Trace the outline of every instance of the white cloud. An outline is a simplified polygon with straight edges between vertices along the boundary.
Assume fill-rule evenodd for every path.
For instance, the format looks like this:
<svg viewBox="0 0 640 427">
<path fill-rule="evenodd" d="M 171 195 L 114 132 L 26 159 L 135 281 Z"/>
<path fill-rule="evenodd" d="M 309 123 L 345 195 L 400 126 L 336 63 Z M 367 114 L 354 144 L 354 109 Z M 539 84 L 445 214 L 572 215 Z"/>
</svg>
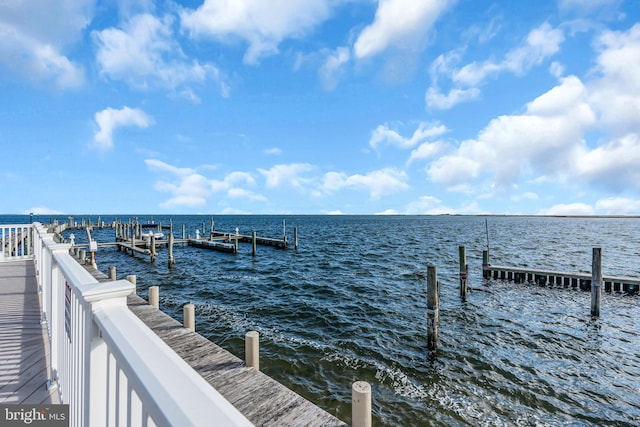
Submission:
<svg viewBox="0 0 640 427">
<path fill-rule="evenodd" d="M 330 0 L 273 0 L 269 1 L 255 0 L 207 0 L 196 10 L 186 9 L 181 12 L 181 26 L 193 36 L 209 36 L 224 42 L 235 39 L 240 39 L 248 43 L 248 48 L 244 56 L 245 64 L 256 64 L 263 57 L 277 53 L 279 45 L 286 38 L 301 38 L 308 34 L 318 25 L 329 17 L 334 2 Z"/>
<path fill-rule="evenodd" d="M 94 135 L 94 139 L 91 145 L 100 150 L 108 150 L 113 148 L 113 134 L 117 128 L 128 126 L 133 126 L 141 128 L 146 128 L 154 123 L 153 119 L 140 109 L 133 109 L 126 106 L 120 109 L 107 108 L 95 114 L 95 119 L 98 129 Z"/>
<path fill-rule="evenodd" d="M 410 0 L 380 0 L 373 23 L 362 30 L 354 45 L 354 55 L 360 59 L 376 55 L 390 47 L 410 47 L 421 40 L 434 23 L 447 8 L 451 2 L 443 0 L 424 0 L 420 1 Z"/>
<path fill-rule="evenodd" d="M 448 148 L 448 144 L 442 141 L 437 141 L 433 142 L 425 142 L 412 151 L 407 163 L 410 164 L 417 160 L 425 160 L 434 157 L 443 152 Z"/>
<path fill-rule="evenodd" d="M 340 47 L 328 54 L 324 63 L 320 68 L 319 72 L 323 85 L 326 90 L 334 90 L 337 86 L 342 67 L 349 61 L 350 57 L 349 49 L 345 47 Z"/>
<path fill-rule="evenodd" d="M 206 205 L 207 199 L 211 193 L 211 185 L 208 179 L 190 168 L 178 168 L 156 159 L 148 159 L 144 161 L 150 169 L 154 171 L 165 172 L 169 174 L 168 180 L 161 180 L 156 182 L 154 187 L 157 191 L 170 193 L 171 197 L 166 201 L 160 204 L 161 207 L 168 209 L 184 206 L 191 208 L 200 207 Z"/>
<path fill-rule="evenodd" d="M 60 0 L 56 2 L 38 2 L 37 6 L 30 2 L 20 2 L 14 1 L 0 2 L 0 64 L 18 75 L 40 84 L 49 84 L 58 89 L 76 88 L 84 84 L 84 69 L 64 55 L 82 35 L 82 30 L 88 26 L 93 17 L 95 1 Z"/>
<path fill-rule="evenodd" d="M 266 187 L 269 188 L 290 187 L 299 189 L 303 189 L 310 182 L 310 178 L 304 177 L 304 174 L 315 169 L 313 165 L 305 163 L 295 163 L 293 164 L 281 164 L 273 166 L 270 170 L 260 169 L 257 170 L 266 178 Z"/>
<path fill-rule="evenodd" d="M 141 14 L 133 17 L 123 25 L 122 29 L 110 28 L 92 33 L 98 47 L 97 60 L 101 74 L 115 80 L 122 80 L 134 88 L 143 90 L 160 88 L 172 90 L 177 95 L 199 103 L 199 99 L 190 86 L 192 84 L 204 84 L 210 79 L 218 86 L 222 96 L 229 96 L 229 87 L 218 68 L 210 63 L 201 64 L 198 60 L 188 61 L 174 37 L 172 28 L 173 20 L 169 15 L 161 19 L 149 14 Z"/>
<path fill-rule="evenodd" d="M 599 112 L 602 121 L 614 135 L 619 136 L 631 132 L 639 132 L 640 126 L 640 24 L 636 24 L 626 32 L 605 31 L 598 39 L 596 45 L 599 53 L 595 70 L 599 78 L 593 81 L 590 85 L 591 92 L 590 101 Z"/>
<path fill-rule="evenodd" d="M 282 154 L 282 150 L 280 148 L 274 147 L 273 148 L 269 148 L 264 150 L 263 153 L 267 155 L 280 155 Z"/>
<path fill-rule="evenodd" d="M 490 76 L 503 72 L 509 72 L 520 75 L 557 53 L 564 39 L 564 34 L 560 29 L 554 28 L 546 22 L 529 32 L 526 39 L 522 44 L 506 53 L 502 61 L 497 62 L 491 59 L 479 62 L 475 61 L 459 68 L 453 66 L 461 60 L 462 53 L 459 49 L 444 55 L 440 55 L 433 62 L 430 68 L 432 84 L 425 94 L 425 101 L 428 108 L 435 109 L 449 109 L 460 103 L 476 99 L 481 95 L 478 87 Z M 443 76 L 451 80 L 453 86 L 446 95 L 439 87 L 439 80 Z"/>
<path fill-rule="evenodd" d="M 405 172 L 392 168 L 386 168 L 370 172 L 364 175 L 360 174 L 348 175 L 343 173 L 331 172 L 326 173 L 323 179 L 321 189 L 324 194 L 336 192 L 344 188 L 360 190 L 364 189 L 370 193 L 371 199 L 376 200 L 386 195 L 410 189 L 406 182 L 408 178 Z"/>
<path fill-rule="evenodd" d="M 483 173 L 491 177 L 492 185 L 495 189 L 510 189 L 521 176 L 535 174 L 549 175 L 557 178 L 568 172 L 575 156 L 579 155 L 584 144 L 583 136 L 585 132 L 594 126 L 596 122 L 595 114 L 586 102 L 587 94 L 585 87 L 579 79 L 573 76 L 569 76 L 561 81 L 559 85 L 538 97 L 527 105 L 527 111 L 521 115 L 501 116 L 491 121 L 479 134 L 477 139 L 463 141 L 454 153 L 442 157 L 433 162 L 428 171 L 430 177 L 433 181 L 441 183 L 452 189 L 467 190 L 469 184 Z"/>
<path fill-rule="evenodd" d="M 640 133 L 636 134 L 630 134 L 618 139 L 614 139 L 601 146 L 589 151 L 585 149 L 581 151 L 574 161 L 575 172 L 577 176 L 597 187 L 603 187 L 611 191 L 621 192 L 627 189 L 631 189 L 640 193 Z"/>
<path fill-rule="evenodd" d="M 458 104 L 478 98 L 480 95 L 480 90 L 476 88 L 470 88 L 466 89 L 456 88 L 451 89 L 448 94 L 444 94 L 437 88 L 432 86 L 427 91 L 425 97 L 425 101 L 428 108 L 431 109 L 447 110 Z"/>
<path fill-rule="evenodd" d="M 569 204 L 561 204 L 555 205 L 549 208 L 540 210 L 537 214 L 540 215 L 563 216 L 581 216 L 594 215 L 595 211 L 593 207 L 587 204 L 583 203 L 573 203 Z"/>
<path fill-rule="evenodd" d="M 447 131 L 447 127 L 437 122 L 434 123 L 420 122 L 417 128 L 413 133 L 412 136 L 407 138 L 400 135 L 397 131 L 390 128 L 388 124 L 380 125 L 372 131 L 369 145 L 377 151 L 383 145 L 391 145 L 403 149 L 411 148 L 431 137 L 437 136 L 441 135 Z"/>
<path fill-rule="evenodd" d="M 605 215 L 638 215 L 640 212 L 640 200 L 621 197 L 612 197 L 610 198 L 601 199 L 596 202 L 596 211 Z"/>
<path fill-rule="evenodd" d="M 33 207 L 30 209 L 23 211 L 23 214 L 26 215 L 32 213 L 35 215 L 62 215 L 65 213 L 64 212 L 53 209 L 46 207 L 38 206 L 40 207 Z"/>
</svg>

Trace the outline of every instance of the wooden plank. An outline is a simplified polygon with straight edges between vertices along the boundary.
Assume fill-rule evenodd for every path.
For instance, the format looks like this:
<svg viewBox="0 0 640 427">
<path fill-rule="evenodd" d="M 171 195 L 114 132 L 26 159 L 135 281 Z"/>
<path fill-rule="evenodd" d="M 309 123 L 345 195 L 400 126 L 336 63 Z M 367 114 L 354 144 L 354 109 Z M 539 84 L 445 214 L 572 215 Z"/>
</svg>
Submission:
<svg viewBox="0 0 640 427">
<path fill-rule="evenodd" d="M 24 260 L 0 264 L 0 403 L 25 404 L 60 403 L 57 390 L 47 390 L 48 370 L 48 336 L 45 325 L 40 324 L 41 313 L 33 260 Z"/>
</svg>

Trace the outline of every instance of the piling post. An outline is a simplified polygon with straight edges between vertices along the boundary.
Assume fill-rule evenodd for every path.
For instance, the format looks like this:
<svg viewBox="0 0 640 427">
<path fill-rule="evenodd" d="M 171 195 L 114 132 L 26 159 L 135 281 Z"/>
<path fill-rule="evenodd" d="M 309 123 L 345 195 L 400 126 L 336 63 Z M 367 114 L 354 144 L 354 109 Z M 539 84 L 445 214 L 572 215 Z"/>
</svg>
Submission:
<svg viewBox="0 0 640 427">
<path fill-rule="evenodd" d="M 257 253 L 257 233 L 258 232 L 254 231 L 252 233 L 252 255 L 255 257 Z"/>
<path fill-rule="evenodd" d="M 293 228 L 294 242 L 294 247 L 297 252 L 298 248 L 298 228 L 297 226 Z"/>
<path fill-rule="evenodd" d="M 174 238 L 171 230 L 168 237 L 168 253 L 169 251 L 168 258 L 168 264 L 169 268 L 173 265 L 175 264 L 175 259 L 173 253 Z"/>
<path fill-rule="evenodd" d="M 428 349 L 432 351 L 437 349 L 439 315 L 439 297 L 437 275 L 437 271 L 436 266 L 430 265 L 429 264 L 427 272 L 427 333 Z"/>
<path fill-rule="evenodd" d="M 484 249 L 483 254 L 483 261 L 482 265 L 483 269 L 483 277 L 486 278 L 490 278 L 490 272 L 486 269 L 490 266 L 489 257 L 489 251 Z"/>
<path fill-rule="evenodd" d="M 259 333 L 256 331 L 248 331 L 245 336 L 245 351 L 246 367 L 253 367 L 257 370 L 259 370 Z"/>
<path fill-rule="evenodd" d="M 369 383 L 364 381 L 357 381 L 352 384 L 352 427 L 371 427 L 372 423 L 371 410 L 371 387 Z"/>
<path fill-rule="evenodd" d="M 195 332 L 195 309 L 194 304 L 189 303 L 184 305 L 183 310 L 183 324 L 184 328 L 188 329 Z"/>
<path fill-rule="evenodd" d="M 137 293 L 137 276 L 135 275 L 127 275 L 125 279 L 134 285 L 134 295 L 138 294 Z"/>
<path fill-rule="evenodd" d="M 602 296 L 602 279 L 601 252 L 601 248 L 593 248 L 592 257 L 592 270 L 591 293 L 591 314 L 592 318 L 596 318 L 600 316 L 600 308 Z"/>
<path fill-rule="evenodd" d="M 116 279 L 116 267 L 114 266 L 109 266 L 109 276 L 110 280 L 115 281 Z"/>
<path fill-rule="evenodd" d="M 151 262 L 154 262 L 156 258 L 156 244 L 155 233 L 151 232 L 150 240 L 151 244 L 151 253 L 150 258 Z"/>
<path fill-rule="evenodd" d="M 186 239 L 186 235 L 185 224 L 182 224 L 182 240 L 185 240 Z"/>
<path fill-rule="evenodd" d="M 157 309 L 159 308 L 159 287 L 157 286 L 150 286 L 148 290 L 148 300 L 149 304 Z"/>
<path fill-rule="evenodd" d="M 85 264 L 86 262 L 86 250 L 82 249 L 80 251 L 80 260 L 82 264 Z"/>
<path fill-rule="evenodd" d="M 468 275 L 466 257 L 466 250 L 465 246 L 459 246 L 459 265 L 460 287 L 460 296 L 463 301 L 467 300 L 466 299 L 468 287 Z"/>
</svg>

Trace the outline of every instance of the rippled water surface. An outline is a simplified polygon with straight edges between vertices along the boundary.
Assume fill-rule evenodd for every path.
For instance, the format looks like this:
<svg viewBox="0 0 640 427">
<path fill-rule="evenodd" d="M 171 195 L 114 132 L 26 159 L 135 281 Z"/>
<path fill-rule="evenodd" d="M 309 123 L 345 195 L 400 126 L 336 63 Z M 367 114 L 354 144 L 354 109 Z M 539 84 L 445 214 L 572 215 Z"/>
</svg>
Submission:
<svg viewBox="0 0 640 427">
<path fill-rule="evenodd" d="M 241 245 L 238 256 L 185 247 L 175 248 L 176 265 L 169 271 L 163 249 L 154 265 L 144 257 L 131 258 L 113 249 L 100 249 L 96 259 L 102 271 L 115 264 L 119 277 L 136 273 L 141 296 L 150 285 L 161 285 L 161 308 L 181 321 L 181 305 L 194 302 L 198 332 L 242 358 L 245 332 L 254 329 L 261 333 L 261 370 L 343 420 L 351 422 L 351 383 L 364 379 L 373 385 L 374 425 L 403 426 L 607 426 L 640 426 L 640 297 L 604 293 L 600 320 L 591 320 L 589 292 L 483 280 L 481 273 L 482 253 L 488 241 L 483 217 L 329 216 L 215 216 L 216 229 L 274 237 L 283 237 L 283 218 L 290 242 L 294 225 L 299 231 L 299 251 L 259 247 L 257 257 L 251 257 L 251 245 Z M 491 262 L 495 264 L 590 273 L 592 247 L 603 247 L 603 274 L 640 277 L 640 219 L 490 217 L 488 223 Z M 441 284 L 439 347 L 435 354 L 428 354 L 426 343 L 426 265 L 435 264 Z M 467 246 L 471 290 L 465 303 L 458 296 L 458 245 Z M 178 236 L 183 222 L 192 236 L 205 221 L 208 231 L 209 216 L 172 216 Z M 93 231 L 97 241 L 114 241 L 113 230 Z M 168 223 L 169 217 L 156 216 L 153 220 Z M 75 231 L 78 242 L 85 238 L 84 232 Z M 48 224 L 49 217 L 36 219 Z M 131 217 L 119 216 L 125 223 Z"/>
</svg>

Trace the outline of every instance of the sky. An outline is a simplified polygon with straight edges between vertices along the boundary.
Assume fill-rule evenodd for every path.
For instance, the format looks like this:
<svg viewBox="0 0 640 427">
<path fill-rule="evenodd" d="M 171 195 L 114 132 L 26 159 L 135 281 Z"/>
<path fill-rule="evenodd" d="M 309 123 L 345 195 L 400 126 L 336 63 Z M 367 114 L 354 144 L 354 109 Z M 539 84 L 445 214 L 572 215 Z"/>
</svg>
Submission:
<svg viewBox="0 0 640 427">
<path fill-rule="evenodd" d="M 196 0 L 174 1 L 132 0 L 0 1 L 0 214 L 24 214 L 420 214 L 640 215 L 640 2 L 636 0 L 304 0 Z"/>
</svg>

